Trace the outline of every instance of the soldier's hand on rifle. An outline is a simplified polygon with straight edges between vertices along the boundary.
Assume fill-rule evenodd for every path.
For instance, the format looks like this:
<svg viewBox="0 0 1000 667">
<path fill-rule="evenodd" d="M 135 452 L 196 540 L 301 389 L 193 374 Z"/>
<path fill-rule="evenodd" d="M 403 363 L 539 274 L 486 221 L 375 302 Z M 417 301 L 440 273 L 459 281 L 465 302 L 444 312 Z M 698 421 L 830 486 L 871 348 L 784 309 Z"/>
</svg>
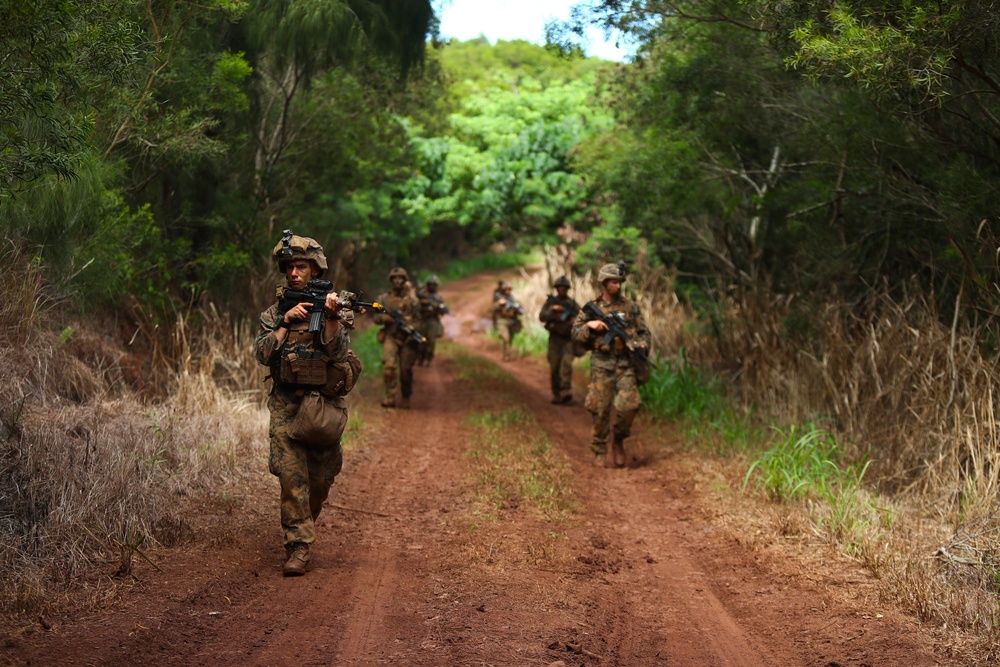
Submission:
<svg viewBox="0 0 1000 667">
<path fill-rule="evenodd" d="M 326 298 L 324 309 L 325 313 L 329 315 L 335 315 L 343 309 L 343 304 L 339 303 L 337 293 L 331 292 L 326 295 Z"/>
<path fill-rule="evenodd" d="M 292 323 L 296 321 L 301 321 L 309 319 L 309 311 L 306 303 L 298 303 L 287 311 L 284 316 L 284 321 L 287 323 Z"/>
<path fill-rule="evenodd" d="M 609 327 L 604 321 L 600 320 L 591 320 L 586 323 L 587 327 L 595 331 L 600 332 L 607 331 Z"/>
<path fill-rule="evenodd" d="M 564 311 L 564 306 L 563 306 L 559 304 L 556 304 L 552 306 L 552 310 L 556 312 L 560 312 Z"/>
</svg>

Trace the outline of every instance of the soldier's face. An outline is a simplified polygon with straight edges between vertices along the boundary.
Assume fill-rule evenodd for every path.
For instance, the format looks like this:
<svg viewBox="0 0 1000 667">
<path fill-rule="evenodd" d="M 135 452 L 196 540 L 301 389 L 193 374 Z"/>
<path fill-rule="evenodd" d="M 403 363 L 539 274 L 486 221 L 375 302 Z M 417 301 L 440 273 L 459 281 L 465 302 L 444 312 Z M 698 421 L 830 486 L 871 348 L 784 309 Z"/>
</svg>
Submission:
<svg viewBox="0 0 1000 667">
<path fill-rule="evenodd" d="M 304 288 L 307 283 L 313 278 L 313 270 L 311 262 L 307 260 L 292 260 L 286 264 L 285 276 L 289 287 L 296 290 Z"/>
<path fill-rule="evenodd" d="M 604 283 L 605 291 L 608 295 L 613 297 L 618 295 L 621 290 L 621 280 L 617 279 L 607 279 Z"/>
<path fill-rule="evenodd" d="M 394 290 L 398 291 L 402 289 L 406 280 L 401 276 L 395 276 L 391 278 L 391 283 Z"/>
<path fill-rule="evenodd" d="M 567 296 L 568 292 L 568 288 L 564 286 L 560 285 L 556 289 L 558 297 L 563 298 Z"/>
</svg>

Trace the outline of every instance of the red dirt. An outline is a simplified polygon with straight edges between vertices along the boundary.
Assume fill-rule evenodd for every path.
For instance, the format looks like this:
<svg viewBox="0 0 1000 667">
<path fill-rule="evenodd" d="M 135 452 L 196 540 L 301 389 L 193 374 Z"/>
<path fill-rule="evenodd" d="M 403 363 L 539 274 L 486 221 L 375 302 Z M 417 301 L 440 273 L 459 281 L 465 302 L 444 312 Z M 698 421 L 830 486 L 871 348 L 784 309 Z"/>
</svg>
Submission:
<svg viewBox="0 0 1000 667">
<path fill-rule="evenodd" d="M 823 552 L 776 558 L 738 540 L 716 520 L 721 510 L 670 443 L 657 443 L 657 432 L 636 432 L 631 449 L 666 452 L 622 471 L 593 468 L 588 448 L 590 417 L 581 406 L 551 406 L 545 362 L 525 359 L 502 365 L 497 344 L 480 333 L 495 278 L 482 276 L 451 285 L 443 294 L 453 308 L 448 334 L 460 345 L 501 365 L 520 383 L 522 404 L 546 430 L 551 444 L 572 463 L 577 518 L 556 529 L 565 535 L 548 559 L 526 557 L 517 544 L 550 544 L 553 527 L 514 506 L 503 511 L 477 541 L 469 527 L 483 519 L 470 513 L 471 486 L 464 416 L 485 407 L 483 391 L 455 381 L 457 365 L 445 355 L 430 368 L 418 368 L 412 410 L 390 411 L 349 455 L 323 516 L 314 554 L 318 568 L 302 578 L 282 578 L 276 483 L 264 469 L 233 514 L 217 517 L 215 529 L 202 529 L 198 545 L 158 553 L 160 573 L 140 565 L 141 583 L 115 608 L 91 615 L 45 619 L 50 629 L 39 626 L 0 640 L 0 662 L 19 665 L 401 665 L 412 666 L 503 665 L 740 666 L 908 666 L 954 664 L 944 648 L 935 648 L 931 630 L 898 611 L 879 605 L 870 579 L 848 560 L 828 560 Z"/>
</svg>

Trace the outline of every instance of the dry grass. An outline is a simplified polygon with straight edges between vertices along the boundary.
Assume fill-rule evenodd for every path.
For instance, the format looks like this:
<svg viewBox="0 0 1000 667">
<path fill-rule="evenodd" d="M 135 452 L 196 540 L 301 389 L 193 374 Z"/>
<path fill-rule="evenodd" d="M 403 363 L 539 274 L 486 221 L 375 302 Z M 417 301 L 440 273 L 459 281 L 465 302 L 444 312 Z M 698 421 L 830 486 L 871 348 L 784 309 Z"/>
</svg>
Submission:
<svg viewBox="0 0 1000 667">
<path fill-rule="evenodd" d="M 185 517 L 184 504 L 227 489 L 261 466 L 266 440 L 266 412 L 260 408 L 257 367 L 248 350 L 252 333 L 208 312 L 200 331 L 192 332 L 182 323 L 170 334 L 177 343 L 175 368 L 160 372 L 171 381 L 170 399 L 161 401 L 141 400 L 126 388 L 128 355 L 114 349 L 103 334 L 66 328 L 61 335 L 49 331 L 53 317 L 40 269 L 10 248 L 1 260 L 7 268 L 0 284 L 0 336 L 15 343 L 0 350 L 0 507 L 0 613 L 42 613 L 69 605 L 101 603 L 114 596 L 149 550 L 159 545 L 172 545 L 190 537 L 191 527 Z"/>
<path fill-rule="evenodd" d="M 1000 395 L 995 362 L 982 353 L 980 344 L 986 333 L 954 320 L 949 327 L 920 295 L 894 301 L 883 295 L 874 295 L 862 306 L 832 302 L 817 310 L 808 325 L 808 336 L 795 337 L 788 324 L 798 318 L 793 300 L 773 297 L 750 304 L 730 304 L 719 333 L 716 364 L 733 372 L 730 386 L 743 401 L 766 409 L 766 419 L 783 425 L 820 419 L 858 459 L 866 453 L 873 460 L 865 479 L 872 494 L 866 504 L 882 508 L 885 521 L 873 518 L 852 540 L 855 555 L 881 579 L 883 595 L 903 603 L 925 620 L 979 633 L 989 642 L 1000 641 L 1000 615 L 996 598 L 1000 588 L 1000 462 L 997 399 Z M 820 530 L 832 507 L 802 509 L 812 530 Z M 823 536 L 837 543 L 838 535 Z"/>
</svg>

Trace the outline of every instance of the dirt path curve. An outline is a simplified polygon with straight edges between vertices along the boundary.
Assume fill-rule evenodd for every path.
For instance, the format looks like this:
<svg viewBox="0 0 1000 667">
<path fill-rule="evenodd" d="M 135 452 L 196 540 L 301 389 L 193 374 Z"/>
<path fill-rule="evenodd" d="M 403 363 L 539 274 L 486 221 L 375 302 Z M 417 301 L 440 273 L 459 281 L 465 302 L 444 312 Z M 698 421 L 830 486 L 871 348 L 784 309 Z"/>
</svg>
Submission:
<svg viewBox="0 0 1000 667">
<path fill-rule="evenodd" d="M 404 666 L 524 665 L 719 666 L 908 666 L 949 664 L 933 647 L 929 633 L 907 617 L 878 605 L 864 576 L 847 565 L 810 568 L 797 561 L 776 562 L 739 543 L 711 521 L 714 509 L 704 488 L 666 461 L 641 461 L 622 471 L 593 468 L 587 446 L 590 418 L 582 407 L 549 405 L 547 369 L 534 359 L 502 364 L 496 344 L 481 333 L 495 276 L 481 276 L 450 285 L 443 293 L 455 313 L 448 319 L 449 336 L 468 351 L 498 363 L 515 378 L 523 405 L 544 428 L 553 447 L 570 462 L 578 506 L 575 520 L 563 527 L 549 567 L 521 555 L 515 544 L 551 543 L 552 528 L 513 508 L 489 520 L 470 510 L 475 481 L 469 471 L 466 415 L 490 407 L 489 389 L 458 380 L 460 368 L 448 358 L 418 370 L 412 410 L 387 411 L 349 456 L 323 515 L 315 553 L 317 569 L 303 578 L 281 578 L 276 484 L 264 471 L 247 490 L 245 501 L 209 525 L 196 547 L 174 550 L 159 562 L 162 572 L 141 571 L 141 583 L 118 608 L 92 616 L 46 618 L 52 630 L 23 632 L 0 641 L 0 663 L 21 665 Z M 645 452 L 657 446 L 655 433 L 638 433 L 630 445 Z M 487 520 L 490 530 L 476 531 Z"/>
</svg>

